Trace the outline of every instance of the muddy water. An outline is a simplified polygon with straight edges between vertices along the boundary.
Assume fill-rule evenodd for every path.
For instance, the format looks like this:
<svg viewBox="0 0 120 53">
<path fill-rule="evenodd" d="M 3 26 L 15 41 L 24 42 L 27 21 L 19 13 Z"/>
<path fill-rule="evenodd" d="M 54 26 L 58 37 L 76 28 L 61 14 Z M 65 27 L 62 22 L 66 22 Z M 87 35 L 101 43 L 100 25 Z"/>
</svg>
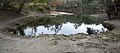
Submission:
<svg viewBox="0 0 120 53">
<path fill-rule="evenodd" d="M 74 15 L 70 16 L 66 15 L 61 15 L 63 16 L 54 16 L 44 17 L 34 20 L 34 22 L 30 24 L 27 24 L 23 26 L 18 27 L 17 34 L 20 35 L 25 36 L 23 35 L 28 36 L 37 36 L 43 34 L 60 34 L 69 35 L 78 33 L 91 34 L 89 35 L 93 34 L 97 34 L 102 32 L 106 32 L 107 30 L 107 28 L 104 28 L 102 24 L 100 23 L 104 20 L 98 18 L 86 15 Z"/>
</svg>

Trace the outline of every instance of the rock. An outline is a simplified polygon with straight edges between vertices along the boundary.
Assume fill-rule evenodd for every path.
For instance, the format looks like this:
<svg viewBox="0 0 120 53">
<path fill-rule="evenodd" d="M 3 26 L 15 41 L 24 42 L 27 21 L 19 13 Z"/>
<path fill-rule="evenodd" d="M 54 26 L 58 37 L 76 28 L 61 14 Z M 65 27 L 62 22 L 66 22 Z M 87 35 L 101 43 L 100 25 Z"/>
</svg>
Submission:
<svg viewBox="0 0 120 53">
<path fill-rule="evenodd" d="M 105 21 L 107 22 L 104 22 L 102 23 L 104 27 L 108 29 L 109 30 L 111 30 L 115 28 L 113 24 L 109 22 Z"/>
</svg>

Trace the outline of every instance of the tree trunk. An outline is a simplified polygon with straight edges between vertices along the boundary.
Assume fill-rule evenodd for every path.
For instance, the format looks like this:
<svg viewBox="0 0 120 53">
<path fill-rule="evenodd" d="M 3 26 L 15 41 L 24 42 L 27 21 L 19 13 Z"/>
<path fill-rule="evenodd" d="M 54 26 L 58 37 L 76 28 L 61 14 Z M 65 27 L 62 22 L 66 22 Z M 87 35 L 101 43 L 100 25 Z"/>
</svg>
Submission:
<svg viewBox="0 0 120 53">
<path fill-rule="evenodd" d="M 18 10 L 18 14 L 19 13 L 21 12 L 23 7 L 26 2 L 27 1 L 23 0 Z"/>
</svg>

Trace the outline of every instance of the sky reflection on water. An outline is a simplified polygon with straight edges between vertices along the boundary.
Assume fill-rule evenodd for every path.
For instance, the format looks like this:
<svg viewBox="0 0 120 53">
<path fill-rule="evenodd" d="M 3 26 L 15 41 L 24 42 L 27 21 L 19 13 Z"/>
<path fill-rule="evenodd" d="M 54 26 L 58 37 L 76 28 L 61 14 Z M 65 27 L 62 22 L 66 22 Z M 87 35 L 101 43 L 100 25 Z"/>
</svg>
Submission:
<svg viewBox="0 0 120 53">
<path fill-rule="evenodd" d="M 74 16 L 59 16 L 51 18 L 50 17 L 42 18 L 38 19 L 32 23 L 24 26 L 20 26 L 18 29 L 17 33 L 18 35 L 22 35 L 25 36 L 23 35 L 28 36 L 37 36 L 41 34 L 60 34 L 69 35 L 79 33 L 90 34 L 94 34 L 94 32 L 100 33 L 101 32 L 106 32 L 107 30 L 107 28 L 104 28 L 102 24 L 99 23 L 100 19 L 94 18 L 95 17 L 83 16 L 79 16 L 81 15 L 77 16 L 76 15 Z M 90 28 L 90 30 L 87 29 Z"/>
<path fill-rule="evenodd" d="M 99 32 L 97 33 L 103 32 L 102 28 L 103 28 L 105 32 L 106 31 L 108 30 L 101 25 L 103 24 L 95 25 L 97 24 L 93 24 L 89 25 L 91 24 L 86 24 L 82 23 L 80 27 L 79 25 L 76 29 L 75 26 L 75 24 L 69 22 L 64 24 L 63 24 L 60 26 L 59 26 L 58 30 L 55 26 L 51 26 L 48 28 L 43 27 L 45 26 L 38 26 L 35 30 L 34 27 L 29 27 L 29 26 L 25 29 L 24 30 L 25 35 L 30 36 L 36 36 L 42 34 L 62 34 L 69 35 L 79 33 L 89 34 L 87 32 L 87 27 L 92 28 L 95 30 L 99 30 Z M 61 28 L 60 29 L 60 27 L 61 27 Z"/>
</svg>

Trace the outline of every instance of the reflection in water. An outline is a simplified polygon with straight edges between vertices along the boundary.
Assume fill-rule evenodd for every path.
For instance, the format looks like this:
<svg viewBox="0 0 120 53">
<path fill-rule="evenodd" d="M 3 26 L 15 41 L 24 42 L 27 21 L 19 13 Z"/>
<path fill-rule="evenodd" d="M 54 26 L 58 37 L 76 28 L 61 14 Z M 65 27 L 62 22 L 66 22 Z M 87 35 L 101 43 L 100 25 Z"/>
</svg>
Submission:
<svg viewBox="0 0 120 53">
<path fill-rule="evenodd" d="M 72 17 L 56 17 L 54 18 L 42 18 L 38 20 L 37 19 L 34 23 L 27 25 L 18 27 L 18 32 L 17 30 L 19 36 L 20 35 L 33 36 L 37 36 L 41 34 L 63 34 L 67 35 L 79 33 L 90 34 L 90 35 L 93 34 L 97 34 L 98 33 L 107 31 L 107 29 L 102 26 L 104 25 L 97 23 L 97 25 L 96 22 L 92 19 L 93 21 L 91 21 L 88 17 L 88 19 L 84 18 L 86 19 L 82 18 Z M 91 22 L 90 24 L 88 24 L 86 23 Z M 97 21 L 96 18 L 95 20 Z M 89 19 L 89 21 L 87 20 Z M 95 22 L 94 24 L 93 22 L 94 22 Z"/>
<path fill-rule="evenodd" d="M 107 29 L 102 26 L 102 24 L 97 25 L 93 24 L 92 25 L 84 24 L 84 22 L 81 26 L 77 26 L 77 29 L 76 26 L 74 25 L 77 25 L 69 22 L 61 25 L 48 26 L 50 27 L 39 26 L 35 28 L 33 27 L 29 27 L 29 25 L 26 29 L 22 30 L 25 31 L 20 34 L 22 35 L 24 35 L 25 32 L 25 35 L 30 36 L 34 35 L 32 36 L 34 36 L 42 34 L 63 34 L 67 35 L 79 33 L 91 34 L 95 34 L 97 30 L 97 33 L 103 32 L 103 30 L 106 31 Z M 20 29 L 19 33 L 21 31 Z M 22 33 L 23 33 L 24 34 L 22 34 Z"/>
</svg>

